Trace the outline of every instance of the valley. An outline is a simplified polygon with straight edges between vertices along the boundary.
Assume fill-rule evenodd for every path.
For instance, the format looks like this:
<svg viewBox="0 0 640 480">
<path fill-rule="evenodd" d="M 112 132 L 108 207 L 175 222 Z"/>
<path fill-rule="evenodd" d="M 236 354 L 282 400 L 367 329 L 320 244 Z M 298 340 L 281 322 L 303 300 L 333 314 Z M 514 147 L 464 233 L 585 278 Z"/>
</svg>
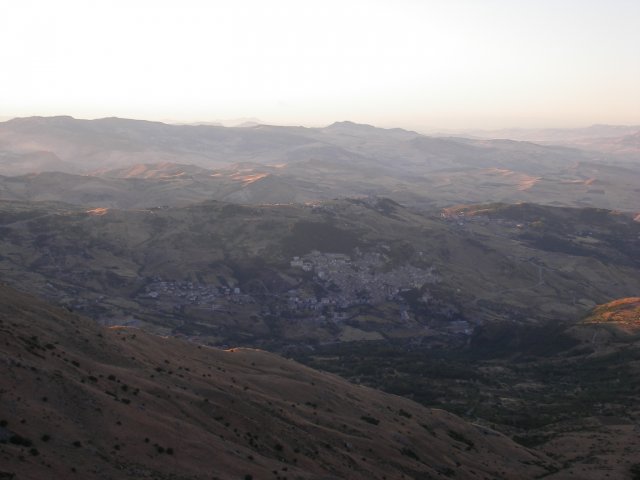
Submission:
<svg viewBox="0 0 640 480">
<path fill-rule="evenodd" d="M 125 478 L 209 479 L 210 451 L 195 444 L 208 441 L 217 453 L 214 478 L 372 478 L 535 478 L 564 479 L 637 478 L 640 457 L 636 454 L 640 390 L 637 298 L 640 287 L 639 171 L 631 150 L 621 153 L 502 140 L 429 137 L 410 131 L 339 122 L 323 128 L 182 126 L 114 119 L 91 121 L 59 117 L 14 120 L 0 125 L 0 266 L 5 374 L 0 403 L 13 414 L 0 425 L 0 454 L 9 467 L 0 473 L 27 472 L 25 479 L 74 469 L 86 478 L 100 478 L 100 471 L 125 472 Z M 85 430 L 107 432 L 99 437 L 81 433 Z"/>
</svg>

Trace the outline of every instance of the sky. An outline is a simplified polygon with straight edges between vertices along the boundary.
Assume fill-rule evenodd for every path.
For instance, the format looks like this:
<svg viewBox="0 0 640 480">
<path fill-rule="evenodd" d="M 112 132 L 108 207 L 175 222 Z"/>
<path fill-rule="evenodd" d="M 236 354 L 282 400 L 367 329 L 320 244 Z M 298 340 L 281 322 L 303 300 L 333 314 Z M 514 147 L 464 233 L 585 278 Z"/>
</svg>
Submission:
<svg viewBox="0 0 640 480">
<path fill-rule="evenodd" d="M 516 127 L 575 127 L 599 123 L 640 125 L 640 0 L 326 0 L 313 2 L 302 0 L 0 0 L 0 117 L 64 114 L 86 119 L 113 116 L 189 123 L 249 117 L 275 124 L 319 126 L 343 120 L 420 130 L 447 129 L 486 129 Z"/>
</svg>

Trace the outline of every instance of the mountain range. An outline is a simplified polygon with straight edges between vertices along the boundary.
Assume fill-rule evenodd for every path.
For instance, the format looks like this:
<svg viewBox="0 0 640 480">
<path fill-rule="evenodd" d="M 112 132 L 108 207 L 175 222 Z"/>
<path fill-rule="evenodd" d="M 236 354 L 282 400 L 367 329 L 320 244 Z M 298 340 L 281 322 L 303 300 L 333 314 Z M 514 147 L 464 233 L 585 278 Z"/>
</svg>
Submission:
<svg viewBox="0 0 640 480">
<path fill-rule="evenodd" d="M 633 153 L 633 136 L 619 142 L 616 152 L 624 150 L 624 155 L 518 141 L 429 137 L 401 129 L 382 129 L 350 122 L 338 122 L 324 128 L 259 126 L 244 128 L 175 125 L 113 118 L 97 120 L 77 120 L 70 117 L 34 117 L 0 123 L 0 176 L 0 195 L 5 199 L 59 201 L 101 207 L 134 208 L 161 206 L 178 206 L 209 199 L 249 204 L 309 202 L 349 196 L 383 195 L 411 206 L 447 206 L 455 203 L 510 202 L 522 201 L 574 207 L 590 206 L 631 211 L 640 209 L 639 199 L 640 168 Z M 68 174 L 62 175 L 41 177 L 42 172 L 53 171 Z"/>
</svg>

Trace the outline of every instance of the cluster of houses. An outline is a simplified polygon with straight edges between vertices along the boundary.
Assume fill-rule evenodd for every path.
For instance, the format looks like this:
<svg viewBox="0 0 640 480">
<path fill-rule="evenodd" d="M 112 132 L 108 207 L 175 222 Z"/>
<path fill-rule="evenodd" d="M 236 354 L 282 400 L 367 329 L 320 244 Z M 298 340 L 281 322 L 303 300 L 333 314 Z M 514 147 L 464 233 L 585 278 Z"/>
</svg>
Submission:
<svg viewBox="0 0 640 480">
<path fill-rule="evenodd" d="M 258 301 L 238 287 L 206 284 L 189 281 L 169 281 L 154 277 L 137 297 L 142 300 L 171 304 L 175 306 L 195 306 L 215 311 L 226 305 L 227 310 L 231 304 L 261 304 L 265 313 L 280 314 L 292 318 L 299 316 L 303 318 L 324 318 L 328 315 L 333 321 L 339 321 L 346 318 L 345 310 L 356 305 L 374 305 L 386 302 L 395 302 L 405 307 L 401 310 L 406 313 L 408 306 L 402 294 L 409 290 L 422 288 L 426 285 L 438 282 L 439 278 L 432 268 L 421 268 L 410 265 L 391 266 L 386 250 L 382 248 L 377 252 L 356 252 L 351 256 L 345 254 L 314 251 L 306 255 L 293 257 L 290 261 L 290 267 L 312 274 L 293 288 L 264 298 Z"/>
<path fill-rule="evenodd" d="M 389 259 L 386 254 L 379 252 L 356 253 L 353 257 L 343 254 L 314 251 L 302 257 L 293 257 L 290 263 L 291 267 L 299 268 L 307 272 L 313 272 L 313 279 L 327 292 L 319 298 L 312 292 L 300 289 L 288 291 L 288 304 L 295 309 L 321 309 L 328 305 L 344 308 L 359 304 L 375 304 L 387 301 L 402 300 L 400 294 L 406 290 L 422 288 L 425 284 L 436 283 L 439 279 L 432 268 L 424 269 L 409 265 L 398 266 L 387 270 Z"/>
<path fill-rule="evenodd" d="M 457 224 L 459 226 L 463 226 L 467 223 L 474 223 L 484 225 L 488 225 L 492 223 L 506 227 L 520 229 L 526 228 L 529 224 L 523 221 L 519 222 L 514 220 L 501 218 L 493 218 L 488 215 L 482 214 L 467 215 L 464 211 L 456 211 L 448 209 L 444 209 L 440 214 L 441 218 L 451 223 Z"/>
<path fill-rule="evenodd" d="M 234 303 L 243 303 L 243 298 L 248 296 L 242 294 L 240 287 L 219 286 L 188 281 L 166 281 L 156 278 L 154 281 L 146 285 L 144 292 L 138 295 L 138 298 L 144 299 L 144 298 L 173 303 L 177 305 L 184 304 L 197 305 L 201 306 L 208 305 L 215 309 L 216 302 L 223 300 L 231 301 Z"/>
</svg>

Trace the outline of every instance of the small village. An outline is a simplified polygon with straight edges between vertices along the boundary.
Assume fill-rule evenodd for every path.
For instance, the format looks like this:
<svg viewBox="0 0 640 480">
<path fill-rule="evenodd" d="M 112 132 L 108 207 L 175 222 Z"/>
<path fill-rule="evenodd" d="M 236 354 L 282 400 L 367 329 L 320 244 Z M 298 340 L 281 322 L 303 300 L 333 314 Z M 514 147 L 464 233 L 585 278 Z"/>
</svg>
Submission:
<svg viewBox="0 0 640 480">
<path fill-rule="evenodd" d="M 407 264 L 389 268 L 390 260 L 385 251 L 385 246 L 381 246 L 378 252 L 362 252 L 357 249 L 352 255 L 314 251 L 301 257 L 297 255 L 290 260 L 291 275 L 298 271 L 299 283 L 293 288 L 268 295 L 244 292 L 240 286 L 216 285 L 187 281 L 173 281 L 155 276 L 137 296 L 138 301 L 177 308 L 189 306 L 207 310 L 232 312 L 243 305 L 261 306 L 260 313 L 269 313 L 294 318 L 303 318 L 307 321 L 330 319 L 336 323 L 347 319 L 346 309 L 360 305 L 374 306 L 387 302 L 397 303 L 400 307 L 402 317 L 408 317 L 409 308 L 402 294 L 407 291 L 438 282 L 439 278 L 433 268 L 423 269 Z M 429 293 L 424 293 L 421 301 L 429 302 Z"/>
<path fill-rule="evenodd" d="M 398 301 L 402 299 L 398 296 L 404 291 L 420 288 L 426 284 L 436 283 L 438 279 L 432 268 L 425 270 L 409 265 L 403 265 L 389 270 L 385 270 L 390 260 L 388 256 L 379 252 L 361 252 L 357 249 L 352 258 L 348 255 L 315 251 L 302 257 L 295 257 L 290 261 L 290 266 L 314 273 L 313 280 L 324 288 L 325 295 L 319 299 L 305 291 L 294 290 L 288 291 L 289 305 L 294 309 L 319 309 L 329 305 L 341 308 L 346 308 L 360 304 L 374 305 L 388 301 Z"/>
<path fill-rule="evenodd" d="M 173 281 L 163 280 L 159 277 L 155 277 L 152 282 L 146 285 L 143 293 L 139 294 L 138 298 L 143 299 L 156 300 L 165 303 L 171 303 L 176 306 L 185 305 L 190 305 L 204 307 L 208 306 L 214 311 L 221 302 L 241 304 L 255 303 L 255 301 L 250 295 L 242 294 L 240 287 L 219 286 L 200 283 L 189 281 Z"/>
</svg>

